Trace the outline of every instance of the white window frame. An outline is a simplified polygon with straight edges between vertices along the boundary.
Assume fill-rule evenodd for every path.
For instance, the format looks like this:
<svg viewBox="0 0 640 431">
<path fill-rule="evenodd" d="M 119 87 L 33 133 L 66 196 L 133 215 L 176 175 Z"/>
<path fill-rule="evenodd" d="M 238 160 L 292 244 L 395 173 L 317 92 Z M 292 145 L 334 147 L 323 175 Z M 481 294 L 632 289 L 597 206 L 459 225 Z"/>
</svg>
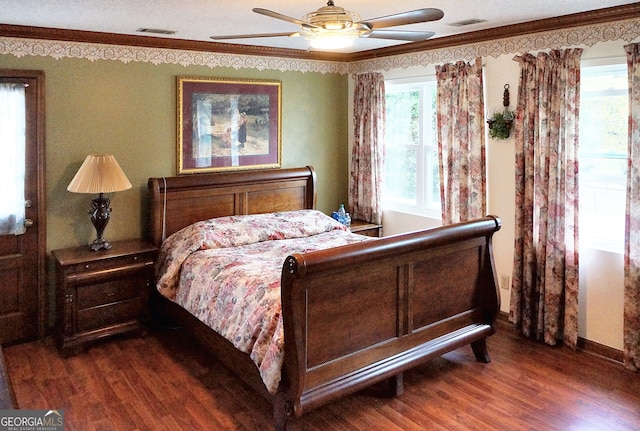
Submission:
<svg viewBox="0 0 640 431">
<path fill-rule="evenodd" d="M 586 214 L 585 207 L 581 205 L 579 225 L 580 239 L 580 247 L 620 254 L 624 254 L 624 241 L 625 207 L 618 202 L 618 209 L 621 213 L 615 215 L 614 220 L 609 216 L 601 214 L 594 214 L 590 217 Z M 588 192 L 593 196 L 610 196 L 614 193 L 619 194 L 622 189 L 623 200 L 626 200 L 626 176 L 590 175 L 588 170 L 589 162 L 589 154 L 581 150 L 579 154 L 579 170 L 580 190 L 579 199 L 585 201 Z M 627 73 L 626 57 L 619 58 L 583 60 L 581 66 L 581 74 L 582 78 L 595 75 L 614 68 Z M 605 153 L 599 154 L 601 158 L 619 159 L 627 157 L 626 151 L 624 155 L 612 154 L 608 157 Z M 586 93 L 581 94 L 581 105 L 586 98 Z M 605 207 L 610 210 L 613 206 L 610 201 Z M 622 90 L 616 95 L 628 95 L 628 90 L 625 94 Z M 582 127 L 580 139 L 585 139 Z M 581 83 L 581 92 L 585 90 Z M 625 137 L 628 130 L 624 130 Z M 611 90 L 606 92 L 611 95 Z"/>
<path fill-rule="evenodd" d="M 420 115 L 421 123 L 419 133 L 420 144 L 397 145 L 386 142 L 387 146 L 392 145 L 400 147 L 414 148 L 417 154 L 416 167 L 416 201 L 385 195 L 383 185 L 382 205 L 383 209 L 433 218 L 440 220 L 441 216 L 440 196 L 439 187 L 437 189 L 437 196 L 435 196 L 433 183 L 428 173 L 433 172 L 434 167 L 438 172 L 438 156 L 436 131 L 432 124 L 436 119 L 436 113 L 429 98 L 432 93 L 436 97 L 436 76 L 424 76 L 390 80 L 385 81 L 385 92 L 387 93 L 416 90 L 421 92 L 420 107 Z M 425 140 L 430 140 L 430 144 L 425 144 Z M 435 198 L 437 205 L 433 204 Z"/>
</svg>

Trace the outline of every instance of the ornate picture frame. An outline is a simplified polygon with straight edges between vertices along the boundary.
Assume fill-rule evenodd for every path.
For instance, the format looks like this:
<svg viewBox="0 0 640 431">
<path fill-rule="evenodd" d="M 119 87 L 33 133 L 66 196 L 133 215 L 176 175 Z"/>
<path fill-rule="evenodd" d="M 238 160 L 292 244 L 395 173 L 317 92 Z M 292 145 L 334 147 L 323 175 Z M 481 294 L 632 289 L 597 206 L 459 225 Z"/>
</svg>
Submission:
<svg viewBox="0 0 640 431">
<path fill-rule="evenodd" d="M 281 82 L 272 80 L 254 80 L 194 77 L 177 77 L 177 130 L 177 175 L 221 171 L 281 168 Z"/>
</svg>

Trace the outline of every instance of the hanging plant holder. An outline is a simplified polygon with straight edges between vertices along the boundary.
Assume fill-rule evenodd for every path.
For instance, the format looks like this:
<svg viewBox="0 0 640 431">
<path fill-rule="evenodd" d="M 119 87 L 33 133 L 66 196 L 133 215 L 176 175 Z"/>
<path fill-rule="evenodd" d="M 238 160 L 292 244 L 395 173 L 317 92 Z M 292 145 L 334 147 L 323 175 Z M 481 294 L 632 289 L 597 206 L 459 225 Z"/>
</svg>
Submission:
<svg viewBox="0 0 640 431">
<path fill-rule="evenodd" d="M 509 103 L 509 84 L 504 84 L 503 101 L 504 110 L 501 112 L 497 112 L 487 121 L 489 128 L 489 135 L 491 138 L 502 139 L 508 138 L 516 115 L 508 109 Z"/>
<path fill-rule="evenodd" d="M 506 111 L 504 112 L 498 112 L 494 113 L 492 118 L 487 121 L 489 128 L 489 135 L 491 138 L 504 139 L 508 138 L 510 136 L 510 132 L 513 125 L 514 115 L 511 111 Z"/>
</svg>

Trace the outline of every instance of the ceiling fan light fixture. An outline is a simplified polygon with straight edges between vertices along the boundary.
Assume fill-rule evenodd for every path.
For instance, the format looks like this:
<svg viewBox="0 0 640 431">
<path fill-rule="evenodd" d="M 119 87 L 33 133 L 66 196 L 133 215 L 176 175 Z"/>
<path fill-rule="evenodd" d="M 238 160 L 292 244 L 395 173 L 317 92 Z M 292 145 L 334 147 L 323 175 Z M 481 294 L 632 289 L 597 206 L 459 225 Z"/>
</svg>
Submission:
<svg viewBox="0 0 640 431">
<path fill-rule="evenodd" d="M 312 27 L 301 27 L 299 34 L 310 42 L 311 48 L 324 50 L 341 49 L 353 45 L 354 41 L 360 37 L 365 37 L 371 33 L 371 29 L 365 25 L 358 23 L 352 23 L 348 28 L 332 30 L 328 29 Z"/>
<path fill-rule="evenodd" d="M 351 22 L 345 23 L 347 22 L 337 21 L 330 21 L 332 22 L 327 22 L 324 24 L 324 28 L 328 30 L 341 30 L 347 28 L 351 25 Z"/>
<path fill-rule="evenodd" d="M 307 37 L 310 43 L 310 46 L 315 49 L 327 50 L 347 48 L 353 44 L 358 35 L 352 35 L 341 33 L 343 32 L 335 33 L 324 32 L 322 33 L 318 33 L 312 37 Z"/>
</svg>

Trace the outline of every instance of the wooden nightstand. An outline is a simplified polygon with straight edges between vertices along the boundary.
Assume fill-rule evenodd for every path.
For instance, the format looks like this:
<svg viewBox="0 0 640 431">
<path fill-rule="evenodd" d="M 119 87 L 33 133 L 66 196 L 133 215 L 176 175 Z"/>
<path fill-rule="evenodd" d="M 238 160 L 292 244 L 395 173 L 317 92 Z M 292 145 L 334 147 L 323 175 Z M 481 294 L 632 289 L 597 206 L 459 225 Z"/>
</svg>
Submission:
<svg viewBox="0 0 640 431">
<path fill-rule="evenodd" d="M 77 353 L 89 343 L 98 339 L 116 334 L 131 333 L 140 333 L 142 328 L 140 321 L 148 305 L 148 294 L 154 275 L 154 261 L 158 249 L 151 244 L 141 240 L 113 241 L 110 250 L 91 251 L 88 246 L 76 247 L 52 251 L 56 266 L 56 323 L 55 334 L 57 344 L 63 356 L 69 356 Z"/>
<path fill-rule="evenodd" d="M 382 225 L 372 223 L 361 220 L 352 220 L 350 227 L 351 232 L 373 237 L 382 237 Z"/>
</svg>

